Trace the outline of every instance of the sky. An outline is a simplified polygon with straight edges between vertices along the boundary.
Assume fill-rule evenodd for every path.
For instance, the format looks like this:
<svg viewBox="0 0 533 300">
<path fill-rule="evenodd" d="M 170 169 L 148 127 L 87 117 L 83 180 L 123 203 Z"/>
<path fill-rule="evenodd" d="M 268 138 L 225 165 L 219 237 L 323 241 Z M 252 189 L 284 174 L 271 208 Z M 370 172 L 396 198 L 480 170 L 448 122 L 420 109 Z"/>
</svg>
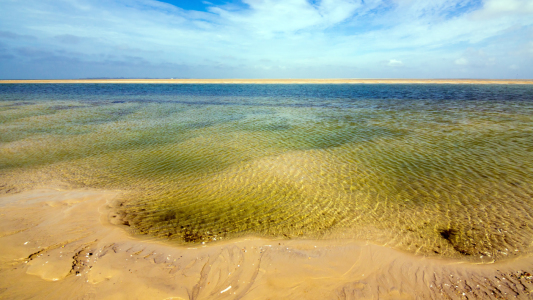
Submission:
<svg viewBox="0 0 533 300">
<path fill-rule="evenodd" d="M 0 0 L 0 79 L 145 78 L 472 78 L 533 79 L 533 0 L 219 0 L 205 1 L 181 0 Z"/>
</svg>

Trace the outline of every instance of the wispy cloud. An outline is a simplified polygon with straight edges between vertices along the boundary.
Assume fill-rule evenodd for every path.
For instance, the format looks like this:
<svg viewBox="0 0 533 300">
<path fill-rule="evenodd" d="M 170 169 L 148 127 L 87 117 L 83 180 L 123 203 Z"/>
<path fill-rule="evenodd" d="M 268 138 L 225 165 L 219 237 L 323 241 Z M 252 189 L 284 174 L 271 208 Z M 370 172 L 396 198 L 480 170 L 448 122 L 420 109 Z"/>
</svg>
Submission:
<svg viewBox="0 0 533 300">
<path fill-rule="evenodd" d="M 393 59 L 391 59 L 387 64 L 388 66 L 395 67 L 400 67 L 404 66 L 403 62 L 399 60 Z"/>
<path fill-rule="evenodd" d="M 202 3 L 203 10 L 188 10 L 172 4 L 151 0 L 34 0 L 20 1 L 0 0 L 0 41 L 3 45 L 0 55 L 8 58 L 0 61 L 0 77 L 107 77 L 111 76 L 138 77 L 397 77 L 460 77 L 533 78 L 533 3 L 529 0 L 336 0 L 246 0 L 214 4 Z M 56 70 L 61 60 L 73 66 L 62 70 Z M 50 70 L 47 74 L 37 74 L 35 69 Z"/>
</svg>

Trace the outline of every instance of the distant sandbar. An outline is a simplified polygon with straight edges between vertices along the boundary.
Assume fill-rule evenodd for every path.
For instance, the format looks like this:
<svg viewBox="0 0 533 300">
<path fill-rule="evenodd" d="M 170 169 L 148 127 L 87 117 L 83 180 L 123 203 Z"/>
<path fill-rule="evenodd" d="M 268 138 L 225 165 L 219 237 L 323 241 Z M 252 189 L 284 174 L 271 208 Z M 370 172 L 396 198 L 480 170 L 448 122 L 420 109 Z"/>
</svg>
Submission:
<svg viewBox="0 0 533 300">
<path fill-rule="evenodd" d="M 75 80 L 0 80 L 0 84 L 17 84 L 40 83 L 52 83 L 69 84 L 90 83 L 109 84 L 113 83 L 120 84 L 533 84 L 533 79 L 522 80 L 500 79 L 77 79 Z"/>
</svg>

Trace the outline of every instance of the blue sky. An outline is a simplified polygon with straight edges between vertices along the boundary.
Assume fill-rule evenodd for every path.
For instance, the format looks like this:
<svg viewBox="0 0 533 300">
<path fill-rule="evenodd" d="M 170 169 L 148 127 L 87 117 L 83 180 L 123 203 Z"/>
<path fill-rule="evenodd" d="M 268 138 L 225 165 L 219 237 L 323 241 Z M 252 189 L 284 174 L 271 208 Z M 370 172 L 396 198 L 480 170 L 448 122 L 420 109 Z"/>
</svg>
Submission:
<svg viewBox="0 0 533 300">
<path fill-rule="evenodd" d="M 237 1 L 147 0 L 0 0 L 0 79 L 44 79 L 116 77 L 139 78 L 503 78 L 519 79 L 533 78 L 533 0 L 241 0 Z"/>
</svg>

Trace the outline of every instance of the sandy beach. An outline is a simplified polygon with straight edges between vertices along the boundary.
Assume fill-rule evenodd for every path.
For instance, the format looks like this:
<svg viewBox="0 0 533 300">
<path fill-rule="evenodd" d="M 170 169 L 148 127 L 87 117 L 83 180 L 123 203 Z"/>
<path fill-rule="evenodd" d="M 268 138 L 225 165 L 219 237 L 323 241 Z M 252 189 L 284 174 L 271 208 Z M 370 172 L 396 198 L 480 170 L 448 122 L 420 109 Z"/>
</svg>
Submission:
<svg viewBox="0 0 533 300">
<path fill-rule="evenodd" d="M 157 84 L 533 84 L 533 80 L 518 80 L 504 79 L 500 80 L 470 79 L 80 79 L 78 80 L 0 80 L 0 84 L 16 84 L 39 83 L 108 83 Z"/>
<path fill-rule="evenodd" d="M 400 252 L 387 247 L 347 240 L 324 241 L 302 240 L 268 240 L 252 237 L 190 247 L 178 246 L 159 241 L 134 237 L 128 234 L 126 226 L 112 224 L 115 200 L 121 191 L 102 191 L 86 189 L 68 190 L 47 188 L 3 195 L 0 199 L 0 299 L 512 299 L 531 299 L 529 294 L 533 289 L 533 256 L 489 264 L 475 264 L 447 259 L 432 258 Z"/>
</svg>

